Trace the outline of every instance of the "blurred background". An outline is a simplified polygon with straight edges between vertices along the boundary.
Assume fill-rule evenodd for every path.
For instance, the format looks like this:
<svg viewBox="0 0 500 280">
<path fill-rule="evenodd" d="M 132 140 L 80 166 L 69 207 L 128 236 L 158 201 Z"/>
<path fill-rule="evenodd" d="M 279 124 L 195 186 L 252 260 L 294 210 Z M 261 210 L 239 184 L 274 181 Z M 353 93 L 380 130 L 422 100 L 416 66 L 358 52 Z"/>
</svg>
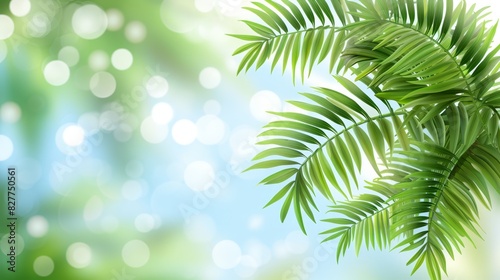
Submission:
<svg viewBox="0 0 500 280">
<path fill-rule="evenodd" d="M 111 279 L 116 280 L 147 279 L 188 280 L 235 279 L 282 280 L 311 279 L 428 279 L 424 269 L 410 277 L 412 268 L 404 265 L 411 255 L 385 251 L 362 251 L 357 258 L 351 250 L 338 264 L 335 259 L 336 242 L 322 243 L 318 233 L 327 229 L 325 224 L 307 222 L 308 236 L 302 234 L 292 215 L 282 224 L 279 220 L 279 205 L 261 209 L 280 188 L 257 185 L 266 171 L 242 173 L 259 149 L 254 143 L 260 130 L 271 118 L 265 111 L 293 110 L 285 101 L 298 98 L 297 92 L 308 91 L 310 86 L 337 86 L 321 65 L 303 85 L 292 86 L 290 72 L 270 74 L 269 65 L 237 76 L 236 71 L 240 58 L 230 55 L 241 42 L 225 34 L 250 32 L 238 21 L 249 16 L 242 7 L 251 3 L 245 0 L 156 0 L 134 1 L 4 0 L 0 5 L 0 180 L 6 183 L 8 166 L 17 169 L 17 262 L 15 274 L 7 270 L 6 258 L 2 257 L 0 279 Z M 493 211 L 484 211 L 481 218 L 484 241 L 478 238 L 475 249 L 469 242 L 463 252 L 448 263 L 448 279 L 500 279 L 499 196 L 495 193 Z M 2 183 L 0 243 L 4 256 L 9 252 L 6 204 L 6 184 Z M 479 5 L 499 5 L 489 1 L 482 1 Z"/>
</svg>

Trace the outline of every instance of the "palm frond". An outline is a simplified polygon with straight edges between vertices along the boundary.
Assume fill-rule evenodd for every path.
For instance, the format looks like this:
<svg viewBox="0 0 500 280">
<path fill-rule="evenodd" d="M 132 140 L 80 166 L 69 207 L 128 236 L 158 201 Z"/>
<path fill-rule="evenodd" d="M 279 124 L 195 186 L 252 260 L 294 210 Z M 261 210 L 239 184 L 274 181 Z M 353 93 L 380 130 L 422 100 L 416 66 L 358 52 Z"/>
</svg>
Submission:
<svg viewBox="0 0 500 280">
<path fill-rule="evenodd" d="M 469 116 L 467 108 L 459 102 L 449 107 L 445 114 L 435 117 L 427 122 L 434 123 L 446 120 L 445 125 L 435 126 L 419 122 L 417 116 L 410 133 L 410 149 L 405 150 L 397 146 L 389 160 L 388 168 L 382 170 L 380 178 L 375 179 L 367 188 L 377 193 L 333 206 L 331 212 L 345 217 L 324 220 L 333 223 L 335 227 L 322 233 L 330 235 L 325 239 L 339 239 L 338 255 L 343 254 L 353 242 L 358 252 L 362 242 L 367 246 L 383 248 L 395 240 L 399 241 L 392 249 L 400 248 L 404 251 L 417 251 L 407 264 L 414 264 L 413 274 L 424 262 L 432 279 L 441 279 L 441 272 L 446 272 L 445 252 L 453 258 L 456 252 L 460 253 L 466 239 L 472 242 L 471 233 L 479 236 L 478 225 L 479 210 L 477 200 L 488 209 L 491 204 L 488 186 L 494 186 L 497 191 L 500 178 L 500 152 L 488 143 L 488 137 L 482 137 L 487 133 L 486 122 L 488 115 L 482 111 L 469 110 L 473 116 Z M 419 140 L 415 139 L 416 135 L 421 135 Z M 455 137 L 464 141 L 456 141 Z M 387 226 L 381 229 L 382 224 Z"/>
<path fill-rule="evenodd" d="M 312 201 L 317 189 L 327 200 L 335 201 L 331 188 L 347 199 L 352 198 L 352 185 L 358 186 L 358 178 L 362 165 L 362 155 L 364 154 L 374 169 L 378 171 L 380 164 L 387 164 L 387 152 L 393 149 L 395 131 L 401 129 L 401 117 L 393 113 L 382 114 L 382 109 L 357 85 L 341 77 L 336 77 L 349 91 L 353 98 L 329 88 L 316 88 L 316 93 L 302 93 L 309 101 L 291 101 L 290 103 L 302 109 L 304 113 L 290 112 L 274 112 L 280 119 L 269 123 L 259 137 L 265 138 L 257 144 L 264 145 L 273 145 L 255 156 L 256 163 L 246 170 L 275 167 L 279 170 L 262 180 L 260 184 L 285 184 L 281 191 L 267 204 L 271 205 L 281 199 L 285 199 L 282 209 L 281 219 L 284 220 L 293 201 L 295 213 L 301 213 L 297 218 L 301 228 L 305 231 L 301 211 L 305 212 L 310 219 L 314 220 L 312 208 L 316 208 Z M 372 107 L 378 114 L 370 116 L 362 107 Z"/>
<path fill-rule="evenodd" d="M 328 88 L 315 88 L 316 93 L 301 93 L 308 101 L 289 101 L 304 113 L 274 112 L 281 119 L 268 124 L 261 136 L 266 138 L 259 143 L 270 146 L 255 157 L 256 163 L 249 168 L 277 168 L 275 172 L 262 180 L 261 184 L 283 184 L 282 188 L 266 206 L 283 199 L 280 218 L 285 219 L 292 204 L 299 224 L 304 232 L 303 212 L 315 222 L 315 191 L 334 203 L 328 214 L 334 216 L 323 220 L 334 226 L 323 232 L 327 239 L 339 240 L 337 259 L 352 245 L 359 251 L 363 243 L 369 248 L 384 248 L 397 241 L 393 248 L 416 252 L 407 264 L 414 264 L 414 272 L 425 263 L 431 279 L 441 279 L 442 272 L 446 272 L 446 254 L 452 257 L 463 248 L 465 239 L 472 240 L 471 235 L 479 235 L 478 215 L 480 205 L 490 208 L 490 187 L 500 193 L 500 82 L 500 45 L 491 48 L 498 24 L 485 21 L 487 9 L 476 9 L 475 5 L 468 7 L 463 1 L 454 6 L 453 0 L 333 0 L 329 2 L 317 0 L 277 1 L 267 0 L 248 9 L 262 20 L 263 24 L 244 21 L 257 35 L 233 35 L 248 42 L 234 52 L 244 54 L 238 72 L 253 66 L 258 68 L 270 60 L 272 72 L 280 61 L 284 70 L 291 67 L 294 81 L 298 72 L 303 79 L 314 66 L 329 57 L 329 71 L 337 74 L 350 72 L 355 75 L 355 82 L 339 75 L 333 77 L 350 94 L 344 94 Z M 354 196 L 352 187 L 359 184 L 358 180 L 364 154 L 379 176 L 364 186 L 371 193 Z M 336 202 L 337 193 L 347 201 Z M 361 88 L 356 81 L 363 83 Z"/>
<path fill-rule="evenodd" d="M 266 0 L 265 4 L 258 2 L 253 2 L 253 6 L 245 8 L 261 19 L 264 24 L 243 20 L 245 24 L 257 34 L 255 35 L 243 35 L 233 34 L 229 35 L 248 42 L 235 51 L 233 55 L 245 53 L 237 72 L 248 71 L 253 65 L 257 69 L 263 65 L 266 60 L 272 59 L 271 72 L 281 60 L 283 72 L 289 64 L 292 70 L 293 80 L 295 80 L 295 75 L 299 72 L 303 82 L 306 73 L 310 74 L 314 65 L 318 64 L 331 54 L 330 66 L 331 70 L 336 64 L 336 60 L 340 55 L 345 36 L 344 32 L 337 32 L 335 25 L 336 19 L 345 23 L 349 16 L 346 9 L 342 4 L 342 0 L 327 1 L 323 0 L 300 0 L 295 3 L 291 1 L 278 1 Z"/>
</svg>

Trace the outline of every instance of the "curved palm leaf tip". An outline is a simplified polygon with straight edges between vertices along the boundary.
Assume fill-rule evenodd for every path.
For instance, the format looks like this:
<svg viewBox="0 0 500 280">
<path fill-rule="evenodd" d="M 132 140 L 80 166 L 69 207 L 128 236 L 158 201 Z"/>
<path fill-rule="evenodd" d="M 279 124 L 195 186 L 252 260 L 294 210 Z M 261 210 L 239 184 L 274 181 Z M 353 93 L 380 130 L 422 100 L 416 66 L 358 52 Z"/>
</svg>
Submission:
<svg viewBox="0 0 500 280">
<path fill-rule="evenodd" d="M 301 93 L 306 101 L 289 101 L 305 113 L 275 112 L 282 119 L 268 124 L 261 135 L 267 138 L 259 143 L 268 147 L 255 157 L 256 163 L 246 170 L 263 168 L 277 170 L 260 182 L 267 185 L 278 184 L 283 186 L 266 206 L 282 200 L 281 220 L 285 219 L 292 204 L 299 226 L 305 232 L 303 213 L 315 222 L 315 192 L 319 193 L 333 203 L 328 212 L 334 217 L 323 220 L 333 227 L 325 232 L 326 240 L 338 239 L 337 260 L 353 244 L 357 253 L 362 246 L 399 249 L 416 252 L 407 264 L 414 264 L 413 274 L 424 262 L 431 279 L 441 279 L 442 272 L 446 273 L 445 253 L 452 257 L 464 247 L 464 239 L 472 240 L 471 234 L 478 235 L 478 204 L 490 207 L 490 188 L 500 192 L 500 139 L 499 126 L 500 90 L 497 82 L 500 67 L 499 46 L 491 48 L 497 25 L 484 22 L 485 8 L 477 9 L 460 2 L 454 7 L 453 0 L 359 0 L 318 0 L 276 1 L 266 0 L 245 8 L 260 18 L 260 22 L 244 21 L 253 31 L 254 35 L 231 35 L 246 42 L 233 53 L 243 55 L 238 72 L 270 62 L 272 70 L 280 62 L 283 71 L 290 65 L 294 81 L 298 73 L 302 80 L 317 64 L 327 60 L 336 80 L 348 91 L 349 95 L 327 88 L 315 88 L 315 93 Z M 351 185 L 357 185 L 362 166 L 362 154 L 366 157 L 379 176 L 363 188 L 367 193 L 353 197 Z M 349 72 L 356 76 L 355 82 L 337 74 Z M 376 115 L 365 112 L 370 107 L 376 110 Z M 338 203 L 334 198 L 339 195 L 346 200 Z"/>
</svg>

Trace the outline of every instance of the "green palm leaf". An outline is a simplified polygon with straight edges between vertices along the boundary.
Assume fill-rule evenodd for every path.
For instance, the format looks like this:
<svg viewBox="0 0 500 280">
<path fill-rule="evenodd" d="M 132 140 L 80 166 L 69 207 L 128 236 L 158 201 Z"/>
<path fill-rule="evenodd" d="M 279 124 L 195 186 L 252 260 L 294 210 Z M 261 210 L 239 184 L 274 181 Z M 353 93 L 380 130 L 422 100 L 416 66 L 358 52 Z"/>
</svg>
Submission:
<svg viewBox="0 0 500 280">
<path fill-rule="evenodd" d="M 500 85 L 497 81 L 500 76 L 500 45 L 490 48 L 498 26 L 484 20 L 486 9 L 477 9 L 462 2 L 454 6 L 453 0 L 359 0 L 317 0 L 275 1 L 267 0 L 247 8 L 263 22 L 243 21 L 255 35 L 232 35 L 246 42 L 233 53 L 242 57 L 238 72 L 269 63 L 272 72 L 280 61 L 283 71 L 290 66 L 293 80 L 300 75 L 303 82 L 316 65 L 328 60 L 330 73 L 335 72 L 334 79 L 346 91 L 314 86 L 315 93 L 301 93 L 303 100 L 289 101 L 304 112 L 273 112 L 281 118 L 266 125 L 259 144 L 267 147 L 254 158 L 255 162 L 248 170 L 262 168 L 275 170 L 260 183 L 284 185 L 266 206 L 282 201 L 280 217 L 283 222 L 292 206 L 300 227 L 305 233 L 304 214 L 315 222 L 316 192 L 334 204 L 327 213 L 330 217 L 323 219 L 331 227 L 323 232 L 327 240 L 338 239 L 337 260 L 352 244 L 357 253 L 364 244 L 368 248 L 391 248 L 414 252 L 407 264 L 414 266 L 413 273 L 424 264 L 432 280 L 441 279 L 441 274 L 446 272 L 446 255 L 454 257 L 474 235 L 479 235 L 479 209 L 491 207 L 490 188 L 500 192 Z M 353 186 L 358 186 L 364 156 L 379 176 L 366 183 L 360 195 L 354 195 Z M 348 73 L 354 74 L 354 81 L 344 76 Z M 346 200 L 337 202 L 337 195 Z"/>
</svg>

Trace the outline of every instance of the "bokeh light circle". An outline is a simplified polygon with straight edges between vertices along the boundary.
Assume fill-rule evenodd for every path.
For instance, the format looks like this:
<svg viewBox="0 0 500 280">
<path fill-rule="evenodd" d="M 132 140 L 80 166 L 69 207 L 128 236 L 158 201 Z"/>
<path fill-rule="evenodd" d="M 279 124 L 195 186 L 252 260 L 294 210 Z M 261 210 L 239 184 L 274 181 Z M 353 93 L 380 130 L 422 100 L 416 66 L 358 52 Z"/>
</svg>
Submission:
<svg viewBox="0 0 500 280">
<path fill-rule="evenodd" d="M 222 240 L 215 245 L 212 251 L 212 258 L 214 262 L 219 268 L 226 269 L 230 269 L 238 265 L 240 261 L 242 256 L 240 247 L 237 243 L 231 240 Z"/>
<path fill-rule="evenodd" d="M 13 143 L 9 137 L 0 134 L 0 147 L 2 147 L 0 150 L 0 161 L 4 161 L 10 158 L 14 151 L 14 147 Z"/>
<path fill-rule="evenodd" d="M 134 224 L 137 230 L 140 232 L 146 233 L 151 231 L 155 226 L 155 221 L 154 217 L 148 214 L 144 213 L 137 216 L 134 221 Z"/>
<path fill-rule="evenodd" d="M 171 106 L 167 103 L 163 102 L 159 102 L 153 106 L 151 114 L 153 121 L 159 124 L 167 124 L 172 120 L 173 116 L 173 110 Z"/>
<path fill-rule="evenodd" d="M 214 169 L 210 163 L 203 161 L 195 161 L 187 165 L 185 169 L 183 174 L 186 185 L 191 189 L 195 191 L 203 191 L 211 187 L 214 181 L 215 177 L 215 173 Z"/>
<path fill-rule="evenodd" d="M 53 273 L 54 267 L 54 263 L 52 259 L 50 257 L 46 256 L 40 256 L 35 259 L 35 260 L 33 264 L 33 268 L 34 272 L 39 276 L 44 277 L 46 277 Z"/>
<path fill-rule="evenodd" d="M 81 145 L 84 142 L 85 138 L 85 131 L 80 126 L 76 125 L 68 125 L 68 126 L 64 128 L 62 135 L 63 142 L 67 145 L 73 147 Z"/>
<path fill-rule="evenodd" d="M 110 96 L 115 92 L 116 88 L 116 81 L 113 75 L 107 72 L 96 72 L 91 78 L 89 87 L 91 91 L 96 97 L 101 98 L 106 98 Z"/>
<path fill-rule="evenodd" d="M 11 244 L 9 244 L 9 241 L 10 233 L 6 233 L 1 237 L 0 242 L 0 250 L 4 255 L 5 257 L 9 252 L 10 254 L 10 248 Z M 21 255 L 23 253 L 25 246 L 25 242 L 23 236 L 18 234 L 16 237 L 16 250 L 17 256 Z"/>
<path fill-rule="evenodd" d="M 22 112 L 20 107 L 19 107 L 17 103 L 13 102 L 5 102 L 0 108 L 0 119 L 2 122 L 9 123 L 14 123 L 18 122 L 21 117 Z"/>
<path fill-rule="evenodd" d="M 87 267 L 91 263 L 92 257 L 92 253 L 91 248 L 86 244 L 81 242 L 77 242 L 72 244 L 68 247 L 68 248 L 66 252 L 66 258 L 68 263 L 73 267 L 79 269 Z"/>
<path fill-rule="evenodd" d="M 131 267 L 136 268 L 144 266 L 148 261 L 150 256 L 150 252 L 149 247 L 146 243 L 140 240 L 131 240 L 124 245 L 122 249 L 122 257 L 125 264 Z"/>
<path fill-rule="evenodd" d="M 45 78 L 48 83 L 54 86 L 60 86 L 64 84 L 69 80 L 70 74 L 70 70 L 68 66 L 65 62 L 59 60 L 55 60 L 46 64 L 46 65 L 43 72 Z"/>
<path fill-rule="evenodd" d="M 27 230 L 29 234 L 33 237 L 38 238 L 45 236 L 48 231 L 49 227 L 48 221 L 42 216 L 41 215 L 37 215 L 30 218 L 27 223 Z"/>
<path fill-rule="evenodd" d="M 104 70 L 109 66 L 110 60 L 110 59 L 107 53 L 101 50 L 97 50 L 93 52 L 89 55 L 88 62 L 90 68 L 95 71 L 100 71 Z"/>
<path fill-rule="evenodd" d="M 221 73 L 216 68 L 212 67 L 207 67 L 202 70 L 199 75 L 199 81 L 202 86 L 207 89 L 213 89 L 220 85 L 221 79 Z"/>
<path fill-rule="evenodd" d="M 80 7 L 74 12 L 72 19 L 72 26 L 75 33 L 79 36 L 84 39 L 95 39 L 101 36 L 106 30 L 108 23 L 107 15 L 101 8 L 95 5 L 91 4 L 87 4 Z"/>
<path fill-rule="evenodd" d="M 181 119 L 174 124 L 172 128 L 172 136 L 175 142 L 176 142 L 181 145 L 188 145 L 190 144 L 196 139 L 197 135 L 197 127 L 192 121 L 185 119 Z"/>
<path fill-rule="evenodd" d="M 25 16 L 30 12 L 31 8 L 31 2 L 28 0 L 11 0 L 10 5 L 9 3 L 9 8 L 11 12 L 14 16 L 21 17 Z"/>
<path fill-rule="evenodd" d="M 124 70 L 129 69 L 133 62 L 133 57 L 132 53 L 128 50 L 123 48 L 121 48 L 114 51 L 111 57 L 111 62 L 113 66 L 114 67 L 118 70 Z"/>
<path fill-rule="evenodd" d="M 143 41 L 145 39 L 147 31 L 146 27 L 142 22 L 138 21 L 133 21 L 129 23 L 128 23 L 126 27 L 125 28 L 125 36 L 129 42 L 134 43 L 139 43 Z"/>
<path fill-rule="evenodd" d="M 0 27 L 1 25 L 0 32 L 0 40 L 4 40 L 10 38 L 14 32 L 14 23 L 12 19 L 8 16 L 3 14 L 0 14 Z"/>
<path fill-rule="evenodd" d="M 69 66 L 73 66 L 77 64 L 79 60 L 80 56 L 79 57 L 79 52 L 75 47 L 71 46 L 66 46 L 62 48 L 61 49 L 58 54 L 58 59 L 64 62 Z"/>
<path fill-rule="evenodd" d="M 124 21 L 124 17 L 121 11 L 120 11 L 116 9 L 110 9 L 106 11 L 106 12 L 108 20 L 108 27 L 107 25 L 108 30 L 113 31 L 119 30 L 123 25 Z"/>
</svg>

